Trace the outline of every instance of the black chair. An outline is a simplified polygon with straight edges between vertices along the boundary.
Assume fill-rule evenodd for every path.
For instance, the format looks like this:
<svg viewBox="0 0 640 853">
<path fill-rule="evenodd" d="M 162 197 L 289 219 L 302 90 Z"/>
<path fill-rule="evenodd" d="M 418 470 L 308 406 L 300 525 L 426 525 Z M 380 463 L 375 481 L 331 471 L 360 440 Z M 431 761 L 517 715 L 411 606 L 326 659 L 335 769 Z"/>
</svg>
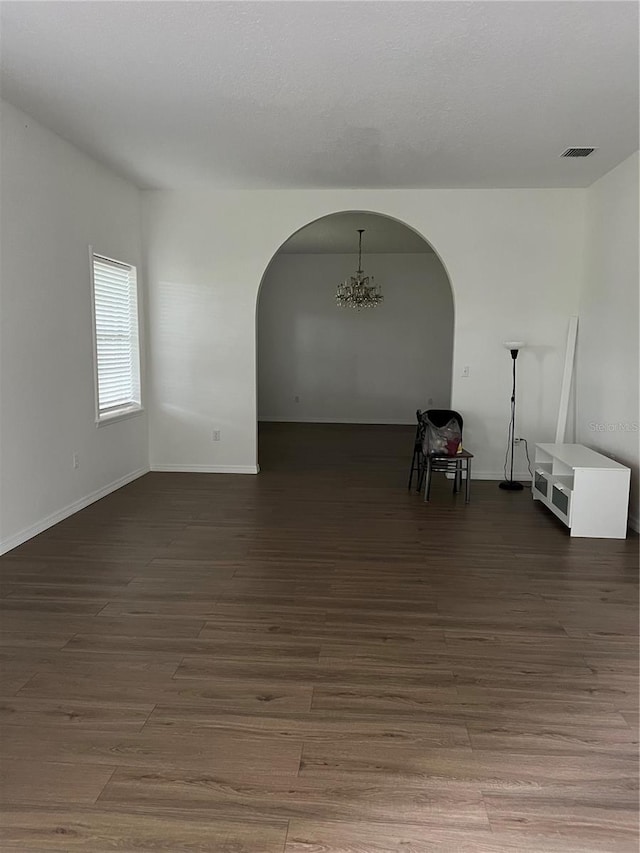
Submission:
<svg viewBox="0 0 640 853">
<path fill-rule="evenodd" d="M 417 492 L 421 490 L 422 485 L 426 471 L 426 463 L 423 447 L 428 421 L 437 427 L 443 427 L 452 419 L 456 420 L 459 426 L 461 437 L 463 430 L 463 417 L 457 412 L 453 410 L 433 409 L 422 411 L 418 409 L 416 413 L 417 422 L 408 488 L 411 488 L 414 470 L 417 474 Z M 452 466 L 453 468 L 456 460 L 454 458 Z"/>
<path fill-rule="evenodd" d="M 414 470 L 417 474 L 417 491 L 420 491 L 422 479 L 423 461 L 423 442 L 426 432 L 426 421 L 423 417 L 423 413 L 419 408 L 416 412 L 417 425 L 414 441 L 413 453 L 408 484 L 408 489 L 411 489 Z"/>
<path fill-rule="evenodd" d="M 465 451 L 461 454 L 453 456 L 446 453 L 431 453 L 426 456 L 422 450 L 421 454 L 418 484 L 419 492 L 426 477 L 425 490 L 425 501 L 429 500 L 431 481 L 431 476 L 434 471 L 454 474 L 453 483 L 453 493 L 459 492 L 463 470 L 466 478 L 466 503 L 469 499 L 469 489 L 470 467 L 472 455 Z M 424 424 L 423 438 L 426 431 L 428 421 L 436 427 L 443 427 L 453 419 L 457 422 L 462 440 L 463 426 L 463 417 L 455 410 L 433 409 L 421 413 Z"/>
</svg>

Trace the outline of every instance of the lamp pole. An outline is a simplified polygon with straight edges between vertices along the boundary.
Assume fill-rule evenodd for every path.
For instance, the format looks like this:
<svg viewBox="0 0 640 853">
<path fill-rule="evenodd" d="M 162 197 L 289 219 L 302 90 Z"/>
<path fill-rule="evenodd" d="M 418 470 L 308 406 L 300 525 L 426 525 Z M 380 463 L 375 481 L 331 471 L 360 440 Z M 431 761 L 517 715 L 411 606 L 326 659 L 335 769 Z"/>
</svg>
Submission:
<svg viewBox="0 0 640 853">
<path fill-rule="evenodd" d="M 499 488 L 508 491 L 518 491 L 523 490 L 523 484 L 513 479 L 515 435 L 515 418 L 516 396 L 516 362 L 519 350 L 524 344 L 521 342 L 506 342 L 505 347 L 509 348 L 512 360 L 512 381 L 511 410 L 509 430 L 510 436 L 510 471 L 509 478 L 499 483 Z"/>
</svg>

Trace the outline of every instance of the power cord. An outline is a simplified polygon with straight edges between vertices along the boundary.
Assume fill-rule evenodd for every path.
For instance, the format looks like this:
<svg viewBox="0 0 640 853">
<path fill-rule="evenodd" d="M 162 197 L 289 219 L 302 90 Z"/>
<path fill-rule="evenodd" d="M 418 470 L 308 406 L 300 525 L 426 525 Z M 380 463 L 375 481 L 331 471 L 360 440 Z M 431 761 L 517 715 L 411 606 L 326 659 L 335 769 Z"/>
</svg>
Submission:
<svg viewBox="0 0 640 853">
<path fill-rule="evenodd" d="M 509 457 L 509 453 L 511 446 L 511 438 L 513 427 L 513 418 L 509 424 L 507 449 L 505 455 L 503 472 L 506 480 L 507 478 L 507 470 Z M 533 472 L 528 447 L 528 441 L 524 438 L 518 438 L 515 442 L 524 444 L 529 474 L 533 480 Z"/>
<path fill-rule="evenodd" d="M 524 443 L 527 462 L 529 474 L 533 480 L 533 474 L 528 448 L 528 443 L 526 439 L 523 438 L 519 440 Z"/>
<path fill-rule="evenodd" d="M 508 480 L 508 475 L 507 470 L 510 450 L 512 445 L 512 437 L 514 428 L 515 412 L 515 399 L 512 394 L 511 403 L 511 412 L 508 430 L 507 445 L 504 462 L 504 477 L 505 481 Z"/>
</svg>

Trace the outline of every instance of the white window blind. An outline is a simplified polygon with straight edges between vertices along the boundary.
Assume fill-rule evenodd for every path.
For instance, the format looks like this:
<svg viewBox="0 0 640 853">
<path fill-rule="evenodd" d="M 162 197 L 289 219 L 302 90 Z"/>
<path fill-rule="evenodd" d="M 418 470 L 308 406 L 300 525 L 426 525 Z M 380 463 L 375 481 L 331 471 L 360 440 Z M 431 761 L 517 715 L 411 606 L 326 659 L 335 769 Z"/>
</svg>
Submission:
<svg viewBox="0 0 640 853">
<path fill-rule="evenodd" d="M 137 283 L 135 267 L 97 255 L 93 253 L 93 274 L 98 420 L 126 411 L 134 410 L 141 407 Z"/>
</svg>

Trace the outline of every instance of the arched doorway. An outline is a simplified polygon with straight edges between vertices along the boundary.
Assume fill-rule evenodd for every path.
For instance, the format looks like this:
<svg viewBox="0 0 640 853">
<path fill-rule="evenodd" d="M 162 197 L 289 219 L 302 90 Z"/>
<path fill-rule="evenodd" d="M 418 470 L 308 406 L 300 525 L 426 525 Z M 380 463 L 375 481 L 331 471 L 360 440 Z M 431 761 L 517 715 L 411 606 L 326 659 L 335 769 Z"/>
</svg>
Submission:
<svg viewBox="0 0 640 853">
<path fill-rule="evenodd" d="M 414 425 L 416 407 L 450 407 L 454 332 L 453 294 L 447 271 L 431 245 L 411 227 L 386 215 L 365 211 L 344 211 L 323 217 L 299 229 L 276 251 L 262 277 L 256 313 L 257 362 L 256 366 L 258 426 L 271 424 Z M 380 306 L 362 311 L 336 307 L 336 285 L 353 275 L 358 265 L 358 229 L 364 229 L 362 267 L 381 287 L 384 299 Z"/>
</svg>

